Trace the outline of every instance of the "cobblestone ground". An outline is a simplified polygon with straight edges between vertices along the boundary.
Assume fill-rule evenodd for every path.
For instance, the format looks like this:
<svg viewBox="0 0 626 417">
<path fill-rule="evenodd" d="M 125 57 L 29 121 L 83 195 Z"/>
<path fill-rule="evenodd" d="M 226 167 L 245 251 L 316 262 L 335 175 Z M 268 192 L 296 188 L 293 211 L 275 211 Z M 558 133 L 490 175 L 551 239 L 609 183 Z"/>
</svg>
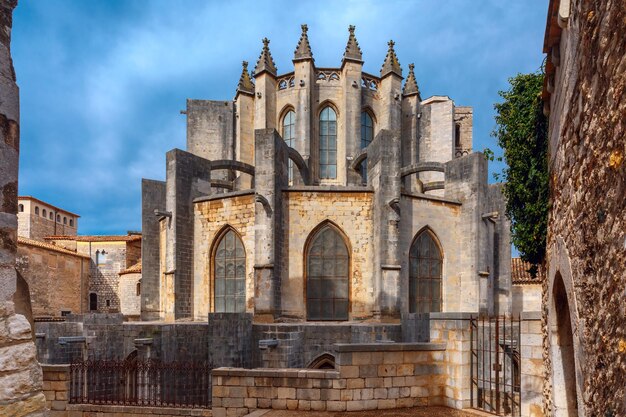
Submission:
<svg viewBox="0 0 626 417">
<path fill-rule="evenodd" d="M 275 410 L 262 415 L 262 417 L 294 417 L 298 416 L 315 417 L 407 417 L 474 417 L 486 414 L 475 412 L 469 412 L 461 411 L 444 407 L 418 407 L 416 408 L 393 409 L 387 410 L 359 411 L 349 412 L 325 412 L 311 411 L 307 412 L 299 411 L 291 411 Z"/>
</svg>

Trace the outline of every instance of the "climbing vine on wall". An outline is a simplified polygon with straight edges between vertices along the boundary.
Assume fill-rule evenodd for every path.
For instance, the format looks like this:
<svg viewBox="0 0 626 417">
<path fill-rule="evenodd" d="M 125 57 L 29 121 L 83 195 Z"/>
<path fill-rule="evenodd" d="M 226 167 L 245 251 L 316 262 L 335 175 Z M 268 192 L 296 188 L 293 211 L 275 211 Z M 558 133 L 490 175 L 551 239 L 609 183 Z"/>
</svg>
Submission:
<svg viewBox="0 0 626 417">
<path fill-rule="evenodd" d="M 504 157 L 495 158 L 493 151 L 485 149 L 486 156 L 491 160 L 505 160 L 506 166 L 502 172 L 495 175 L 496 179 L 504 181 L 504 193 L 507 198 L 506 213 L 511 222 L 512 242 L 519 250 L 521 258 L 533 265 L 530 272 L 535 276 L 538 268 L 545 261 L 547 226 L 549 205 L 548 164 L 547 156 L 548 144 L 548 121 L 543 112 L 543 105 L 540 95 L 542 90 L 544 75 L 540 72 L 525 74 L 520 74 L 509 79 L 510 89 L 498 92 L 503 101 L 494 105 L 496 112 L 496 127 L 492 134 L 496 139 L 498 144 L 504 151 Z"/>
</svg>

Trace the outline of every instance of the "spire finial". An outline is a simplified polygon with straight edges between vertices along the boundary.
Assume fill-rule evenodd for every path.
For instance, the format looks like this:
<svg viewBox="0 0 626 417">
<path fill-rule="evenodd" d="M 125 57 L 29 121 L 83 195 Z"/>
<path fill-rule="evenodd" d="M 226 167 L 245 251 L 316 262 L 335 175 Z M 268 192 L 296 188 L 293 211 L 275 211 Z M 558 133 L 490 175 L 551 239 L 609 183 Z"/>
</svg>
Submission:
<svg viewBox="0 0 626 417">
<path fill-rule="evenodd" d="M 313 61 L 313 57 L 312 53 L 307 34 L 308 30 L 307 24 L 302 24 L 301 26 L 302 32 L 298 44 L 294 53 L 294 61 L 305 60 L 309 59 Z"/>
<path fill-rule="evenodd" d="M 362 63 L 362 53 L 355 36 L 355 25 L 350 25 L 348 29 L 349 31 L 349 36 L 346 48 L 343 56 L 342 63 L 343 63 L 347 60 L 354 61 Z"/>
<path fill-rule="evenodd" d="M 243 93 L 251 95 L 254 95 L 255 86 L 250 77 L 248 70 L 248 62 L 243 60 L 242 65 L 242 72 L 238 84 L 237 89 L 237 93 Z"/>
<path fill-rule="evenodd" d="M 388 43 L 389 48 L 386 56 L 385 60 L 381 69 L 381 78 L 382 78 L 389 74 L 393 73 L 402 78 L 402 70 L 394 49 L 395 43 L 392 39 Z"/>
<path fill-rule="evenodd" d="M 277 74 L 277 69 L 270 52 L 269 47 L 270 40 L 266 37 L 262 39 L 263 45 L 262 51 L 257 62 L 254 72 L 255 77 L 259 75 L 264 72 L 267 72 L 275 77 Z"/>
<path fill-rule="evenodd" d="M 405 82 L 403 92 L 403 96 L 408 96 L 417 95 L 418 100 L 421 101 L 421 95 L 416 80 L 414 72 L 414 66 L 412 62 L 409 66 L 409 73 Z"/>
</svg>

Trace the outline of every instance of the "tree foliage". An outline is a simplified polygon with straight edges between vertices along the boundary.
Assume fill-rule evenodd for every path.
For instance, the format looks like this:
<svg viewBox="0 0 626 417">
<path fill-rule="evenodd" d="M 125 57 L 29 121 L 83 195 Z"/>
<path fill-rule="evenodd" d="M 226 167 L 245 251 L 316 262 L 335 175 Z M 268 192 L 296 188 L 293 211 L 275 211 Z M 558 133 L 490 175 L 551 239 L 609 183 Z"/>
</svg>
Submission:
<svg viewBox="0 0 626 417">
<path fill-rule="evenodd" d="M 511 222 L 512 242 L 519 250 L 521 258 L 533 265 L 530 272 L 535 276 L 538 266 L 544 263 L 546 250 L 547 221 L 549 208 L 548 141 L 548 122 L 543 113 L 541 96 L 544 74 L 538 73 L 521 74 L 509 79 L 510 90 L 498 92 L 504 102 L 494 104 L 497 125 L 492 134 L 504 151 L 504 159 L 507 166 L 499 176 L 504 182 L 504 193 L 507 199 L 506 213 Z M 486 149 L 486 155 L 493 160 L 493 152 Z"/>
</svg>

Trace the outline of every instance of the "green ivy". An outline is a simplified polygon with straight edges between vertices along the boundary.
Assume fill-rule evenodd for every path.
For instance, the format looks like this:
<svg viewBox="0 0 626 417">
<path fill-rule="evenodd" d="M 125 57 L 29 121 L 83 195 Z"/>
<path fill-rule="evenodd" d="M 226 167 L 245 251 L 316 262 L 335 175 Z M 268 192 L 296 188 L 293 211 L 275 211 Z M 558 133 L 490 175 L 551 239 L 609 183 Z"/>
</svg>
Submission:
<svg viewBox="0 0 626 417">
<path fill-rule="evenodd" d="M 521 74 L 509 79 L 510 90 L 498 92 L 504 101 L 493 105 L 497 113 L 495 117 L 497 125 L 491 135 L 497 139 L 497 143 L 504 151 L 504 160 L 507 166 L 502 172 L 494 175 L 495 179 L 504 181 L 504 193 L 507 199 L 506 213 L 511 222 L 512 243 L 517 247 L 523 260 L 532 264 L 531 274 L 536 275 L 538 267 L 545 262 L 547 225 L 549 207 L 548 142 L 548 121 L 543 112 L 543 104 L 541 98 L 544 76 L 541 72 L 526 74 Z M 491 160 L 499 160 L 490 149 L 485 149 L 485 156 Z"/>
</svg>

